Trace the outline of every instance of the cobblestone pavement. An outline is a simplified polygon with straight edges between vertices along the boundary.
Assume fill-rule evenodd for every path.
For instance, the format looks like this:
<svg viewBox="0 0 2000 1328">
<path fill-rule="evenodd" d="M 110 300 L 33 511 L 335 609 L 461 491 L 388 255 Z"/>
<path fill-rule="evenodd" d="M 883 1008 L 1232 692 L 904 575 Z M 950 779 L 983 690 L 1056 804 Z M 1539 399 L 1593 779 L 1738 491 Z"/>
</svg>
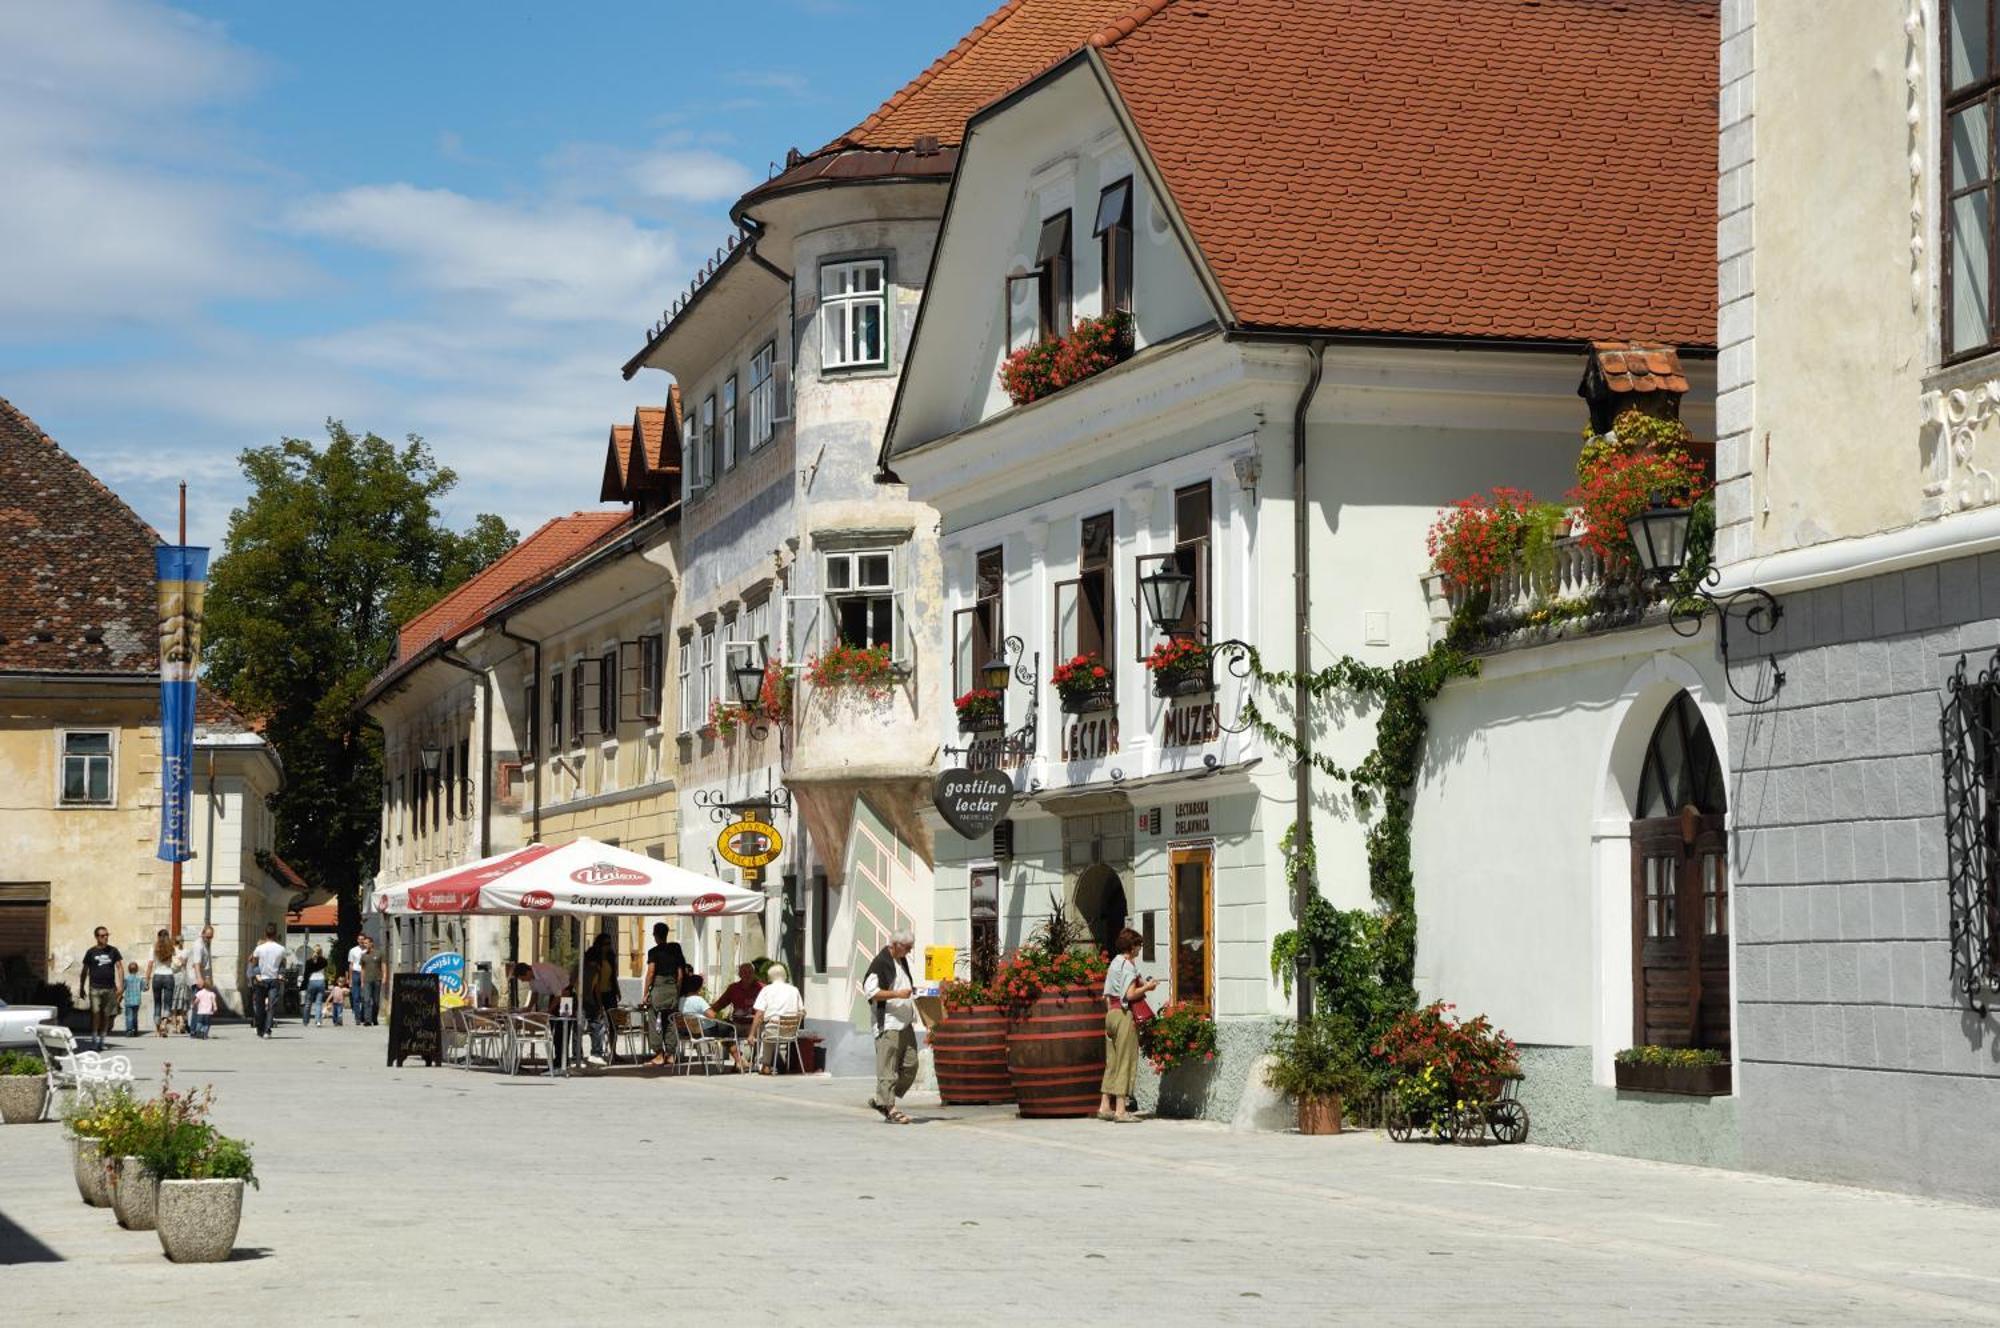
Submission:
<svg viewBox="0 0 2000 1328">
<path fill-rule="evenodd" d="M 888 1127 L 862 1105 L 869 1086 L 857 1080 L 646 1078 L 625 1074 L 554 1081 L 381 1064 L 382 1030 L 287 1028 L 268 1043 L 231 1028 L 212 1042 L 130 1043 L 149 1090 L 167 1058 L 180 1085 L 215 1084 L 217 1124 L 254 1142 L 263 1188 L 249 1194 L 235 1260 L 216 1266 L 171 1266 L 151 1233 L 128 1233 L 77 1199 L 59 1127 L 0 1127 L 0 1264 L 0 1321 L 12 1323 L 574 1322 L 653 1312 L 702 1323 L 1798 1323 L 2000 1323 L 2000 1210 L 1535 1148 L 1397 1146 L 1370 1132 L 1330 1138 L 1240 1134 L 1198 1123 L 1023 1122 L 1004 1110 L 912 1105 L 917 1125 Z"/>
</svg>

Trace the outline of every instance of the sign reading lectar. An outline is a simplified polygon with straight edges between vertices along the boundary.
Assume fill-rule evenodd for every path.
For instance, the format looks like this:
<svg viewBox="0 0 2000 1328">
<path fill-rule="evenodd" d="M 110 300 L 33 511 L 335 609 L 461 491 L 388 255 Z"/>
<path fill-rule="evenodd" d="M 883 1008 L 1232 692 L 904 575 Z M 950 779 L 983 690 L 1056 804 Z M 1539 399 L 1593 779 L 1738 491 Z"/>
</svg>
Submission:
<svg viewBox="0 0 2000 1328">
<path fill-rule="evenodd" d="M 749 817 L 726 826 L 718 836 L 717 851 L 724 860 L 739 868 L 748 869 L 761 868 L 776 859 L 783 849 L 783 840 L 776 827 Z"/>
<path fill-rule="evenodd" d="M 1099 759 L 1119 753 L 1119 726 L 1116 716 L 1108 712 L 1098 712 L 1073 717 L 1061 727 L 1061 760 L 1068 761 Z"/>
<path fill-rule="evenodd" d="M 994 770 L 979 771 L 961 770 L 944 771 L 934 782 L 934 805 L 949 826 L 960 835 L 968 839 L 982 837 L 1007 815 L 1014 792 L 1011 777 Z"/>
</svg>

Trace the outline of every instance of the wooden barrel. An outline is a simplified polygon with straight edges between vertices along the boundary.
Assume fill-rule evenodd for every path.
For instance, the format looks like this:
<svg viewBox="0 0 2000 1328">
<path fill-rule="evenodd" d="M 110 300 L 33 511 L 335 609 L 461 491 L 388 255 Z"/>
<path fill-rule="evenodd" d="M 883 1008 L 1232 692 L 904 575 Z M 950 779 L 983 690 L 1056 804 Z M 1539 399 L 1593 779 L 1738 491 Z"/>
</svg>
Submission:
<svg viewBox="0 0 2000 1328">
<path fill-rule="evenodd" d="M 1097 985 L 1084 985 L 1046 990 L 1010 1021 L 1007 1040 L 1007 1065 L 1020 1115 L 1024 1117 L 1079 1117 L 1094 1114 L 1098 1106 L 1105 1065 L 1104 1003 Z"/>
<path fill-rule="evenodd" d="M 1010 1103 L 1015 1100 L 1008 1068 L 1007 1041 L 1008 1023 L 1005 1009 L 995 1004 L 949 1010 L 945 1019 L 930 1031 L 929 1037 L 940 1094 L 946 1104 Z"/>
</svg>

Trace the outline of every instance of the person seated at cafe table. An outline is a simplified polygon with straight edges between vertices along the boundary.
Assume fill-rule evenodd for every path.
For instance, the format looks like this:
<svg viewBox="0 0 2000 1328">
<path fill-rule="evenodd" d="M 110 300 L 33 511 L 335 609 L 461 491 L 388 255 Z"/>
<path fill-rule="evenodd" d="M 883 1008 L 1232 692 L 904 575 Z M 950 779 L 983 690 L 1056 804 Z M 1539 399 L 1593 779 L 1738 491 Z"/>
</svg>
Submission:
<svg viewBox="0 0 2000 1328">
<path fill-rule="evenodd" d="M 714 1009 L 701 993 L 705 984 L 704 976 L 693 972 L 682 979 L 678 1014 L 697 1017 L 703 1035 L 720 1039 L 728 1049 L 731 1059 L 739 1073 L 749 1074 L 749 1068 L 740 1051 L 734 1026 L 726 1020 L 716 1017 Z"/>
<path fill-rule="evenodd" d="M 748 1037 L 758 1058 L 760 1073 L 773 1073 L 771 1066 L 762 1065 L 760 1035 L 767 1026 L 773 1026 L 786 1017 L 804 1014 L 803 993 L 789 981 L 789 973 L 785 965 L 775 962 L 767 970 L 767 982 L 758 993 L 753 1003 L 754 1015 Z"/>
<path fill-rule="evenodd" d="M 728 986 L 715 1001 L 715 1008 L 728 1010 L 731 1018 L 739 1022 L 748 1022 L 757 994 L 763 989 L 764 984 L 757 979 L 755 966 L 748 962 L 738 965 L 737 979 Z"/>
</svg>

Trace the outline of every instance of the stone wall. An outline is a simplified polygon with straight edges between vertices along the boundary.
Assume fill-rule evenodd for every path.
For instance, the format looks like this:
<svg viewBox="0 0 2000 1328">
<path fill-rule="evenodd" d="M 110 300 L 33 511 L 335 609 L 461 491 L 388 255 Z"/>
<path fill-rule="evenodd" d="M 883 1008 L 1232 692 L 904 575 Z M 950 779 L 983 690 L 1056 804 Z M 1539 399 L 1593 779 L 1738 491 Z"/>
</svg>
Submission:
<svg viewBox="0 0 2000 1328">
<path fill-rule="evenodd" d="M 1952 989 L 1940 726 L 1946 682 L 1963 654 L 1973 674 L 1987 666 L 2000 640 L 2000 556 L 1988 554 L 1785 596 L 1783 621 L 1769 638 L 1732 634 L 1732 676 L 1746 693 L 1769 683 L 1768 650 L 1787 676 L 1773 705 L 1732 704 L 1730 723 L 1740 1112 L 1744 1166 L 1806 1177 L 1987 1201 L 2000 1193 L 2000 1155 L 1990 1146 L 1991 1122 L 2000 1118 L 2000 1020 L 1974 1015 Z"/>
</svg>

